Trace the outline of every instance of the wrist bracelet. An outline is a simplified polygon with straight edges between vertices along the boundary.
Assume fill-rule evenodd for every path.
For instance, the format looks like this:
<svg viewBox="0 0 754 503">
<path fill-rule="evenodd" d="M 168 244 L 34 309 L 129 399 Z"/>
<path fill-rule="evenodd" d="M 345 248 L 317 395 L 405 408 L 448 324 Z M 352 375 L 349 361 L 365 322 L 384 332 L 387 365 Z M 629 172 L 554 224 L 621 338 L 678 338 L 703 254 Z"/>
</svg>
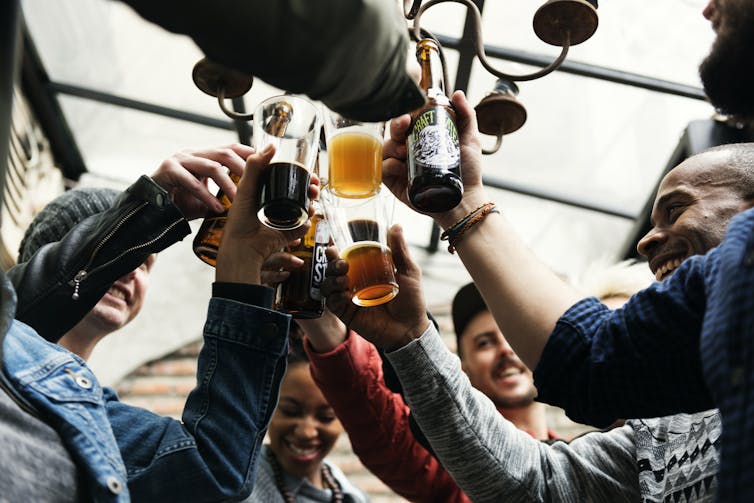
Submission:
<svg viewBox="0 0 754 503">
<path fill-rule="evenodd" d="M 463 235 L 472 227 L 478 223 L 491 213 L 500 213 L 494 202 L 487 202 L 478 207 L 441 234 L 440 239 L 444 241 L 448 241 L 448 251 L 452 254 L 454 253 L 457 245 L 461 240 Z"/>
</svg>

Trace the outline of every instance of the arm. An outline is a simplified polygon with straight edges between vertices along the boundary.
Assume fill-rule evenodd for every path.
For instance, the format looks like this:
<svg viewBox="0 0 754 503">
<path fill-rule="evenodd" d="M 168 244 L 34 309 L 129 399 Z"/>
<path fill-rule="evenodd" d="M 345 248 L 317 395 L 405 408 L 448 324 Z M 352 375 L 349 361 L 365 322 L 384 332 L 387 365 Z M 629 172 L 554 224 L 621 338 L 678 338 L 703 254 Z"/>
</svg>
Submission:
<svg viewBox="0 0 754 503">
<path fill-rule="evenodd" d="M 639 501 L 639 492 L 633 431 L 629 426 L 605 433 L 588 434 L 568 444 L 560 442 L 550 445 L 536 441 L 504 419 L 489 400 L 471 386 L 456 357 L 446 349 L 434 327 L 430 327 L 421 338 L 387 355 L 400 377 L 411 409 L 445 467 L 473 501 L 545 501 Z"/>
<path fill-rule="evenodd" d="M 490 214 L 467 232 L 457 247 L 458 254 L 490 308 L 493 315 L 512 347 L 529 368 L 535 368 L 543 348 L 558 319 L 570 306 L 583 297 L 559 278 L 536 257 L 517 236 L 515 231 L 501 214 Z M 481 173 L 481 151 L 474 112 L 460 91 L 453 95 L 461 147 L 462 174 L 465 192 L 461 203 L 447 213 L 430 215 L 446 230 L 480 205 L 490 200 L 482 184 Z M 402 202 L 408 203 L 406 195 L 407 173 L 405 140 L 409 123 L 408 116 L 403 116 L 391 122 L 391 137 L 384 145 L 383 181 Z"/>
<path fill-rule="evenodd" d="M 35 328 L 40 335 L 54 342 L 76 324 L 102 297 L 115 280 L 137 267 L 151 254 L 161 251 L 191 233 L 187 221 L 205 215 L 208 210 L 222 211 L 223 207 L 207 187 L 207 180 L 212 179 L 232 198 L 236 191 L 226 168 L 239 175 L 243 172 L 245 160 L 254 150 L 241 144 L 211 149 L 181 152 L 165 160 L 150 177 L 143 176 L 121 194 L 110 209 L 85 220 L 75 227 L 59 242 L 42 246 L 29 262 L 20 264 L 7 271 L 18 295 L 16 318 Z"/>
<path fill-rule="evenodd" d="M 262 226 L 256 218 L 258 183 L 274 152 L 271 148 L 261 154 L 250 156 L 229 214 L 217 258 L 216 279 L 204 333 L 205 341 L 199 360 L 198 386 L 190 395 L 183 413 L 183 424 L 110 401 L 108 412 L 129 474 L 129 487 L 138 501 L 208 501 L 246 496 L 250 493 L 260 446 L 277 399 L 280 381 L 285 371 L 289 316 L 269 310 L 272 302 L 272 289 L 260 285 L 260 273 L 263 262 L 272 252 L 304 234 L 308 226 L 284 233 Z M 311 192 L 316 196 L 316 187 L 310 187 Z"/>
<path fill-rule="evenodd" d="M 461 502 L 469 501 L 455 482 L 434 457 L 416 441 L 408 425 L 409 410 L 400 396 L 386 388 L 382 374 L 381 359 L 374 346 L 352 331 L 344 341 L 345 327 L 333 315 L 325 313 L 325 323 L 308 321 L 301 323 L 307 335 L 306 349 L 309 356 L 312 375 L 347 432 L 354 451 L 367 468 L 398 494 L 412 501 L 422 502 L 449 501 Z M 326 329 L 318 330 L 311 325 L 316 325 Z M 329 324 L 327 318 L 335 319 Z"/>
<path fill-rule="evenodd" d="M 593 298 L 581 301 L 568 310 L 560 320 L 548 342 L 534 376 L 540 400 L 562 407 L 573 420 L 605 426 L 619 417 L 655 417 L 678 412 L 694 412 L 708 409 L 715 406 L 702 373 L 699 338 L 705 310 L 707 286 L 705 277 L 716 277 L 709 271 L 715 267 L 718 250 L 714 249 L 705 256 L 693 257 L 685 261 L 671 277 L 636 294 L 620 309 L 612 311 Z"/>
<path fill-rule="evenodd" d="M 314 99 L 322 101 L 330 108 L 352 118 L 368 121 L 386 120 L 419 107 L 424 103 L 423 95 L 406 72 L 408 41 L 405 23 L 396 5 L 379 0 L 320 0 L 314 3 L 289 0 L 222 0 L 210 3 L 196 0 L 182 1 L 123 0 L 145 18 L 171 31 L 191 36 L 209 58 L 244 73 L 256 76 L 277 87 L 296 93 L 305 93 Z M 251 58 L 237 47 L 254 48 L 257 57 Z"/>
<path fill-rule="evenodd" d="M 204 345 L 199 357 L 197 386 L 188 397 L 181 422 L 121 403 L 114 397 L 107 401 L 107 412 L 127 470 L 129 490 L 134 501 L 214 501 L 243 495 L 250 491 L 256 468 L 256 462 L 270 417 L 274 409 L 281 379 L 286 367 L 288 316 L 276 312 L 231 300 L 215 297 L 211 300 L 204 330 Z"/>
</svg>

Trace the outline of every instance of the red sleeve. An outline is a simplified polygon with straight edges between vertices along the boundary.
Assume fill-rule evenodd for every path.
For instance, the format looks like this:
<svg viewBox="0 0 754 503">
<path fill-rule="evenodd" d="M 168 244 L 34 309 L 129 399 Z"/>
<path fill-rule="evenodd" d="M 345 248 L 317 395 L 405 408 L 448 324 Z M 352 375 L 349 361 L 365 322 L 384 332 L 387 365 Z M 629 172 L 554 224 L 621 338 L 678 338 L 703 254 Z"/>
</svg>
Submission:
<svg viewBox="0 0 754 503">
<path fill-rule="evenodd" d="M 398 494 L 412 501 L 429 503 L 438 501 L 465 502 L 470 501 L 436 459 L 416 441 L 409 427 L 409 409 L 399 394 L 391 392 L 384 383 L 381 359 L 375 347 L 352 331 L 346 341 L 330 352 L 324 353 L 315 353 L 307 341 L 305 346 L 310 359 L 312 376 L 334 410 L 348 434 L 355 453 L 367 468 Z"/>
</svg>

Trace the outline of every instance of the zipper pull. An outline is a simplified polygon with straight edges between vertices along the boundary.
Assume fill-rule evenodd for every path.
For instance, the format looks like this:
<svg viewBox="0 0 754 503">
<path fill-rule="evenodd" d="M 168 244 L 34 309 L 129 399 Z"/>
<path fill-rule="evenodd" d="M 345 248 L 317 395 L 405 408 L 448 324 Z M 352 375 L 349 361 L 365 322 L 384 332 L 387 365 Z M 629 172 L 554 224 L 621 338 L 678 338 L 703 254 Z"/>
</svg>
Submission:
<svg viewBox="0 0 754 503">
<path fill-rule="evenodd" d="M 79 295 L 79 288 L 81 281 L 87 276 L 87 272 L 81 269 L 76 275 L 73 280 L 74 291 L 72 297 L 73 300 L 78 300 L 80 296 Z"/>
</svg>

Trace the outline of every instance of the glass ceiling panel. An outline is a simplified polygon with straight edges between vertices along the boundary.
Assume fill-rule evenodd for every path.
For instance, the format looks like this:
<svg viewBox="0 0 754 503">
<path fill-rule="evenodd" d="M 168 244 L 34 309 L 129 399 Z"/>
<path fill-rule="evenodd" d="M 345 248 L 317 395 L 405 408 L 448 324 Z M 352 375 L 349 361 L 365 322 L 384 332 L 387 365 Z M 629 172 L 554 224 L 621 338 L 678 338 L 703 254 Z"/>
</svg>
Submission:
<svg viewBox="0 0 754 503">
<path fill-rule="evenodd" d="M 519 99 L 527 109 L 528 119 L 521 129 L 505 137 L 500 151 L 496 155 L 483 157 L 485 174 L 513 182 L 635 212 L 641 209 L 689 121 L 709 118 L 714 110 L 708 103 L 584 77 L 557 72 L 541 79 L 520 83 Z M 468 97 L 474 105 L 492 89 L 495 80 L 477 61 L 473 68 Z M 484 135 L 483 144 L 491 148 L 495 138 Z M 520 71 L 528 73 L 532 68 L 516 64 Z"/>
<path fill-rule="evenodd" d="M 594 64 L 697 86 L 700 84 L 696 69 L 700 60 L 707 52 L 714 37 L 710 24 L 701 13 L 708 0 L 633 0 L 629 1 L 601 0 L 599 4 L 599 26 L 595 34 L 587 41 L 572 48 L 569 53 L 569 60 Z M 557 55 L 560 49 L 548 45 L 538 39 L 533 30 L 531 21 L 535 12 L 544 2 L 523 2 L 487 0 L 483 12 L 484 39 L 486 44 L 518 49 L 545 54 Z M 442 5 L 431 9 L 442 10 Z"/>
<path fill-rule="evenodd" d="M 689 120 L 709 118 L 713 110 L 705 103 L 557 72 L 542 79 L 521 84 L 520 98 L 528 111 L 528 121 L 521 130 L 505 138 L 500 153 L 483 158 L 485 175 L 638 213 Z M 122 3 L 102 0 L 22 0 L 24 15 L 51 80 L 90 88 L 154 104 L 224 119 L 215 100 L 194 88 L 190 70 L 202 55 L 189 38 L 173 35 L 145 21 Z M 698 86 L 697 65 L 709 47 L 713 33 L 701 14 L 704 0 L 633 0 L 629 2 L 603 0 L 599 9 L 600 27 L 593 38 L 572 49 L 568 60 L 600 65 Z M 61 95 L 62 107 L 90 171 L 98 178 L 127 184 L 143 173 L 151 173 L 166 156 L 188 147 L 204 147 L 236 141 L 235 133 Z M 577 277 L 591 260 L 618 252 L 632 222 L 504 191 L 493 191 L 495 198 L 531 248 L 558 272 Z M 446 303 L 467 276 L 456 256 L 448 255 L 442 242 L 440 252 L 430 256 L 419 248 L 428 245 L 431 226 L 428 219 L 400 206 L 395 210 L 425 271 L 427 297 L 430 303 Z M 555 56 L 560 51 L 537 40 L 530 22 L 541 2 L 486 1 L 484 11 L 485 43 Z M 444 4 L 431 8 L 422 24 L 437 34 L 461 37 L 467 9 L 458 5 Z M 473 105 L 491 89 L 495 79 L 474 62 L 468 94 Z M 279 91 L 257 80 L 246 98 L 247 109 Z M 453 88 L 459 54 L 448 49 L 449 74 Z M 512 73 L 527 73 L 533 69 L 514 63 L 492 60 Z M 483 144 L 491 147 L 495 139 L 486 137 Z"/>
</svg>

